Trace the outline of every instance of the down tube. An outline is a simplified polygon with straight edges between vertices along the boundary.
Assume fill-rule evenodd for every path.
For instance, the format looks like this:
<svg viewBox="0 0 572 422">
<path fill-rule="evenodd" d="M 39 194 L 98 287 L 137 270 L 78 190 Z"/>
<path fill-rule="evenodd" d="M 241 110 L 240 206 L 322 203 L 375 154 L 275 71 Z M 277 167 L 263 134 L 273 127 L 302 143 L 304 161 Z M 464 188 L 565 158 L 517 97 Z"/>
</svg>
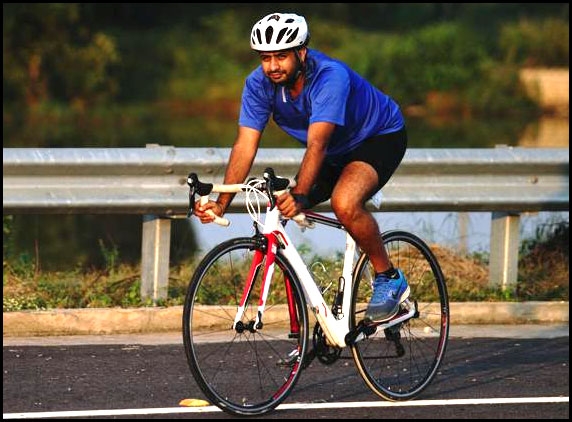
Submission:
<svg viewBox="0 0 572 422">
<path fill-rule="evenodd" d="M 297 274 L 303 287 L 307 302 L 309 303 L 315 316 L 331 345 L 335 345 L 339 347 L 346 347 L 345 336 L 349 330 L 346 319 L 340 320 L 336 320 L 330 311 L 306 266 L 295 248 L 283 232 L 286 246 L 283 251 L 283 255 L 289 260 Z"/>
</svg>

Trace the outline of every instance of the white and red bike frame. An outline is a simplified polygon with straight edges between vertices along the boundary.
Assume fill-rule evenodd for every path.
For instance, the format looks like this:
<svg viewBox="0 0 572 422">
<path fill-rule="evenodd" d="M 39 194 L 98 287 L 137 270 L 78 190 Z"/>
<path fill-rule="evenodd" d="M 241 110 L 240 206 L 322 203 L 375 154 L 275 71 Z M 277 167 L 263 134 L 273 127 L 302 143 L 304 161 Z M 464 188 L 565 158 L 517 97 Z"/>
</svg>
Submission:
<svg viewBox="0 0 572 422">
<path fill-rule="evenodd" d="M 306 303 L 310 306 L 326 338 L 328 345 L 342 348 L 347 346 L 346 337 L 351 328 L 352 279 L 356 253 L 356 241 L 346 232 L 345 252 L 340 283 L 344 283 L 339 290 L 343 295 L 341 311 L 334 314 L 325 300 L 311 273 L 287 233 L 279 210 L 263 191 L 257 190 L 257 194 L 262 194 L 267 200 L 264 222 L 252 217 L 261 229 L 261 233 L 267 240 L 267 247 L 265 251 L 257 250 L 251 265 L 234 321 L 233 330 L 242 319 L 245 309 L 244 307 L 249 294 L 253 287 L 255 276 L 264 264 L 261 291 L 254 328 L 261 327 L 268 293 L 273 273 L 278 248 L 282 249 L 283 256 L 288 260 L 296 274 L 304 291 Z M 314 227 L 314 222 L 344 229 L 339 221 L 321 214 L 308 211 L 293 218 L 301 227 Z M 235 193 L 254 190 L 251 184 L 213 184 L 210 193 L 220 192 Z M 385 323 L 377 325 L 377 329 L 384 329 L 413 317 L 416 310 L 413 304 L 406 300 L 405 305 L 409 311 Z M 298 333 L 297 322 L 295 316 L 295 304 L 288 281 L 286 285 L 292 333 Z M 215 223 L 228 226 L 229 220 L 215 216 Z M 209 195 L 200 195 L 200 203 L 205 204 L 209 199 Z M 275 197 L 281 195 L 284 190 L 274 192 Z M 359 341 L 364 335 L 360 335 L 353 341 Z M 290 188 L 296 183 L 290 181 Z M 265 182 L 259 179 L 259 183 Z"/>
</svg>

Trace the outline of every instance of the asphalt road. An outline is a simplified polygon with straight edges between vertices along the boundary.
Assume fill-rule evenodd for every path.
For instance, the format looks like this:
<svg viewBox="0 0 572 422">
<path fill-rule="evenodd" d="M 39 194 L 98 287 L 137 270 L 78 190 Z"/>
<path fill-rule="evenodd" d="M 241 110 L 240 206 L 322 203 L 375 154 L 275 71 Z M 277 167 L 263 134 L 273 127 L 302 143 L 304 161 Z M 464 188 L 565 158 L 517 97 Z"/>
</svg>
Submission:
<svg viewBox="0 0 572 422">
<path fill-rule="evenodd" d="M 508 339 L 497 329 L 492 336 L 481 330 L 483 337 L 451 337 L 444 362 L 438 375 L 424 393 L 415 400 L 400 404 L 383 401 L 371 392 L 360 378 L 347 350 L 334 365 L 325 366 L 316 360 L 305 370 L 293 392 L 282 406 L 264 417 L 270 419 L 293 418 L 358 418 L 363 419 L 406 418 L 508 418 L 521 419 L 544 418 L 569 418 L 569 337 L 561 330 L 555 334 L 534 338 L 513 335 Z M 177 333 L 168 341 L 146 337 L 147 341 L 128 342 L 129 336 L 106 342 L 69 341 L 51 345 L 49 341 L 3 341 L 3 418 L 81 417 L 90 418 L 224 419 L 232 417 L 212 406 L 192 408 L 178 406 L 181 400 L 189 398 L 204 399 L 203 395 L 191 376 L 179 337 Z"/>
</svg>

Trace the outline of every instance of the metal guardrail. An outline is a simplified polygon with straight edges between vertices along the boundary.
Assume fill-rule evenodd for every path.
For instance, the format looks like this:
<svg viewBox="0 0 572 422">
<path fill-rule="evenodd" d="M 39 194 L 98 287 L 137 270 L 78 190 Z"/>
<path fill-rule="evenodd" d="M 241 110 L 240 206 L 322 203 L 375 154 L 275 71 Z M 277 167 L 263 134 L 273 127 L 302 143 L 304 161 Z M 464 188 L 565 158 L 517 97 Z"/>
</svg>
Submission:
<svg viewBox="0 0 572 422">
<path fill-rule="evenodd" d="M 5 213 L 46 213 L 63 214 L 84 212 L 105 214 L 114 213 L 169 215 L 186 214 L 187 200 L 186 176 L 192 170 L 208 181 L 222 181 L 230 148 L 189 148 L 157 147 L 152 148 L 95 148 L 79 149 L 3 148 L 3 208 Z M 490 149 L 408 149 L 402 164 L 383 192 L 384 199 L 382 211 L 555 211 L 568 209 L 569 149 L 530 149 L 509 147 Z M 273 166 L 279 175 L 294 176 L 303 155 L 304 149 L 260 149 L 251 174 L 259 176 L 266 167 Z M 231 211 L 244 212 L 238 196 Z M 322 206 L 329 209 L 329 203 Z"/>
<path fill-rule="evenodd" d="M 190 171 L 197 172 L 204 181 L 222 182 L 230 148 L 177 148 L 165 146 L 150 145 L 141 148 L 3 148 L 3 214 L 68 214 L 79 213 L 102 214 L 143 214 L 142 277 L 142 295 L 157 298 L 165 296 L 169 261 L 170 217 L 186 214 L 188 203 L 186 177 Z M 490 281 L 507 287 L 516 281 L 518 252 L 519 212 L 569 210 L 569 149 L 535 149 L 512 147 L 501 147 L 492 149 L 409 149 L 401 166 L 383 191 L 382 211 L 492 211 Z M 304 154 L 304 149 L 264 149 L 259 150 L 251 175 L 260 176 L 265 167 L 274 167 L 278 175 L 293 177 Z M 244 212 L 243 199 L 239 194 L 228 212 Z M 329 203 L 324 203 L 318 209 L 331 211 Z"/>
</svg>

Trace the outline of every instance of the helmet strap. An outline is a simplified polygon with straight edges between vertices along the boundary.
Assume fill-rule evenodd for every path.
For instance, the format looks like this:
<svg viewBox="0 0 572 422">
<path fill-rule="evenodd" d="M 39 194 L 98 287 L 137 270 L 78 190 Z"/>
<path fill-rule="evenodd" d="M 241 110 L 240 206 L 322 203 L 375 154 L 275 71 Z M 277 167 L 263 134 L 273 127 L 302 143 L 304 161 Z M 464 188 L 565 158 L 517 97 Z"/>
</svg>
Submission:
<svg viewBox="0 0 572 422">
<path fill-rule="evenodd" d="M 290 87 L 294 85 L 297 80 L 304 74 L 306 69 L 305 62 L 302 62 L 299 51 L 299 49 L 295 49 L 294 52 L 295 55 L 297 60 L 297 68 L 292 78 L 285 82 L 284 84 L 286 87 Z"/>
</svg>

